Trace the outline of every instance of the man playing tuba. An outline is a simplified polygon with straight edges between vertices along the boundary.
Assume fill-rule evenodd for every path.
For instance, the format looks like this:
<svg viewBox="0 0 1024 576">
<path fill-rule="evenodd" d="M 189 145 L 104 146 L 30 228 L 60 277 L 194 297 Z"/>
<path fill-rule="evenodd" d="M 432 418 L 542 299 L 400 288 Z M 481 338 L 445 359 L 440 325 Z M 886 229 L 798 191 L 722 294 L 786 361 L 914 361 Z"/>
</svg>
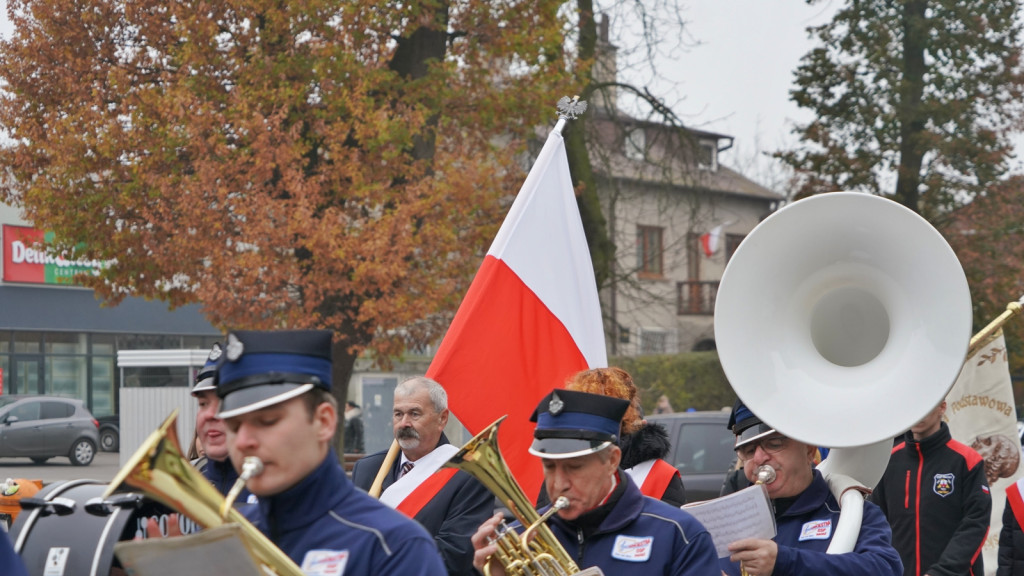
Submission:
<svg viewBox="0 0 1024 576">
<path fill-rule="evenodd" d="M 549 527 L 565 551 L 581 568 L 598 567 L 607 575 L 623 574 L 712 576 L 720 574 L 714 546 L 709 534 L 699 522 L 681 509 L 642 495 L 638 487 L 619 467 L 622 452 L 617 444 L 621 419 L 629 405 L 628 401 L 607 396 L 557 389 L 542 400 L 531 418 L 537 425 L 530 453 L 542 458 L 546 489 L 553 502 L 565 497 L 569 504 L 550 518 Z M 491 574 L 506 574 L 504 568 L 490 557 L 498 551 L 498 545 L 490 542 L 501 519 L 500 513 L 484 523 L 472 538 L 475 550 L 474 566 L 481 571 L 489 561 Z"/>
<path fill-rule="evenodd" d="M 731 557 L 722 559 L 722 571 L 731 576 L 741 575 L 741 569 L 751 576 L 776 576 L 845 575 L 902 576 L 902 564 L 898 554 L 891 544 L 891 533 L 888 523 L 877 506 L 865 502 L 862 523 L 854 552 L 845 554 L 826 554 L 839 518 L 839 506 L 821 473 L 815 469 L 814 460 L 818 448 L 786 437 L 752 413 L 743 403 L 737 402 L 733 414 L 736 453 L 743 463 L 746 476 L 753 483 L 757 478 L 757 470 L 763 466 L 769 466 L 775 471 L 775 479 L 767 482 L 767 489 L 775 511 L 777 534 L 774 539 L 743 539 L 729 545 Z"/>
</svg>

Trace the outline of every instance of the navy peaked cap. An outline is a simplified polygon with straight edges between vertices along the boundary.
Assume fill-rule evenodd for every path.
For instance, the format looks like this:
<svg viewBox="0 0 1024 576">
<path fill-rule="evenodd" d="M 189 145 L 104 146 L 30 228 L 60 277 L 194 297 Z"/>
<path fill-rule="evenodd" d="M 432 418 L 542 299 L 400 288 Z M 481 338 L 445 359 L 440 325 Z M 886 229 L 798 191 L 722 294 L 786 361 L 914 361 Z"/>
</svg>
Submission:
<svg viewBox="0 0 1024 576">
<path fill-rule="evenodd" d="M 200 391 L 215 390 L 218 380 L 218 367 L 223 351 L 220 343 L 214 343 L 210 351 L 207 359 L 204 365 L 198 372 L 196 376 L 194 386 L 191 392 L 194 395 Z"/>
<path fill-rule="evenodd" d="M 534 433 L 535 440 L 529 450 L 532 455 L 554 459 L 577 457 L 596 452 L 618 442 L 621 419 L 630 405 L 629 401 L 604 395 L 558 389 L 544 397 L 531 417 L 531 421 L 537 423 Z"/>
<path fill-rule="evenodd" d="M 220 417 L 228 418 L 288 400 L 316 387 L 326 390 L 331 390 L 331 345 L 333 333 L 328 330 L 282 330 L 278 331 L 234 331 L 228 335 L 219 369 L 217 392 L 222 399 Z"/>
</svg>

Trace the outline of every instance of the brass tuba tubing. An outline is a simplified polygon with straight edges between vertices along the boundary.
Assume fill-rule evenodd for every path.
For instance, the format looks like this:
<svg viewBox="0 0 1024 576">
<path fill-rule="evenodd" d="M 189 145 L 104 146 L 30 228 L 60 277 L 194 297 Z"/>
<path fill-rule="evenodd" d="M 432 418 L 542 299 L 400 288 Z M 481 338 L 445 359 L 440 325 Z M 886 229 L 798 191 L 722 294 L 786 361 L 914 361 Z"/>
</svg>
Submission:
<svg viewBox="0 0 1024 576">
<path fill-rule="evenodd" d="M 230 522 L 240 525 L 244 545 L 259 565 L 281 576 L 304 576 L 302 570 L 281 550 L 254 526 L 236 509 L 230 508 L 225 518 L 220 515 L 225 499 L 203 475 L 183 456 L 178 437 L 176 423 L 178 411 L 174 410 L 157 430 L 151 433 L 110 484 L 102 498 L 107 499 L 115 492 L 134 488 L 151 498 L 183 514 L 204 528 L 212 528 Z"/>
<path fill-rule="evenodd" d="M 507 416 L 502 416 L 467 443 L 441 467 L 463 470 L 479 481 L 503 503 L 523 526 L 535 536 L 527 542 L 512 529 L 498 536 L 498 552 L 491 557 L 503 565 L 508 576 L 555 575 L 571 575 L 579 572 L 579 568 L 559 542 L 545 522 L 547 516 L 542 518 L 532 506 L 508 468 L 500 452 L 497 442 L 497 432 L 500 424 Z M 485 574 L 490 572 L 485 563 Z M 558 509 L 552 507 L 551 515 Z M 506 540 L 514 538 L 514 543 Z"/>
</svg>

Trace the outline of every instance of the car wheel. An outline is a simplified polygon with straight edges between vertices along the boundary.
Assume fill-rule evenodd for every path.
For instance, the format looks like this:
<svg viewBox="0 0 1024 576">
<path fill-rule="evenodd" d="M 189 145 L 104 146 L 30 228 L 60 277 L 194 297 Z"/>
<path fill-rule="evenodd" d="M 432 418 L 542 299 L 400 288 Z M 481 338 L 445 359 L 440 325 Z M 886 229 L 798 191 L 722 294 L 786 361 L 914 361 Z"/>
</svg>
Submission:
<svg viewBox="0 0 1024 576">
<path fill-rule="evenodd" d="M 95 455 L 95 446 L 89 439 L 78 439 L 73 445 L 68 456 L 72 465 L 77 466 L 86 466 L 91 463 Z"/>
<path fill-rule="evenodd" d="M 50 458 L 44 457 L 33 457 L 31 459 L 34 464 L 40 465 L 45 464 L 48 460 Z"/>
<path fill-rule="evenodd" d="M 106 428 L 100 432 L 100 443 L 102 450 L 109 452 L 116 452 L 119 448 L 119 435 L 117 431 L 111 428 Z"/>
</svg>

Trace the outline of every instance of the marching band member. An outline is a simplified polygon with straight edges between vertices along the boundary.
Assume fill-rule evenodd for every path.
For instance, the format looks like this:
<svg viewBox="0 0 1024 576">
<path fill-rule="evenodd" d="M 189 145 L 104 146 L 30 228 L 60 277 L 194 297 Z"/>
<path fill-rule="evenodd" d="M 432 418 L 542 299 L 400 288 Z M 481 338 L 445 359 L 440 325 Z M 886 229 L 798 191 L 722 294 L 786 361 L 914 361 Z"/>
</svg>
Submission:
<svg viewBox="0 0 1024 576">
<path fill-rule="evenodd" d="M 215 343 L 203 367 L 198 373 L 191 394 L 197 399 L 196 430 L 198 443 L 202 446 L 203 455 L 192 463 L 225 497 L 237 480 L 238 475 L 229 456 L 227 442 L 227 431 L 224 422 L 218 416 L 220 400 L 216 393 L 217 375 L 217 365 L 222 354 L 220 343 Z M 239 502 L 249 501 L 251 494 L 244 488 L 237 498 Z"/>
<path fill-rule="evenodd" d="M 543 399 L 531 419 L 537 423 L 534 442 L 529 451 L 542 459 L 546 489 L 552 498 L 566 497 L 570 504 L 550 518 L 549 525 L 556 538 L 581 569 L 596 566 L 608 575 L 623 574 L 716 576 L 720 573 L 715 549 L 709 534 L 697 520 L 681 509 L 642 495 L 636 484 L 619 468 L 622 452 L 617 444 L 621 420 L 629 405 L 627 401 L 606 396 L 566 390 L 556 390 Z M 498 547 L 489 541 L 502 517 L 499 513 L 484 523 L 472 538 L 475 549 L 474 565 L 481 570 Z M 491 562 L 492 574 L 503 574 L 505 570 L 496 562 Z"/>
<path fill-rule="evenodd" d="M 349 481 L 331 445 L 338 422 L 337 404 L 331 395 L 331 331 L 239 331 L 229 334 L 216 390 L 221 399 L 219 415 L 227 424 L 229 453 L 236 466 L 252 455 L 263 462 L 263 472 L 247 481 L 247 487 L 260 500 L 244 512 L 250 520 L 308 574 L 382 575 L 389 574 L 440 576 L 445 573 L 443 563 L 432 538 L 419 525 L 362 492 Z"/>
<path fill-rule="evenodd" d="M 865 502 L 860 532 L 854 551 L 846 554 L 826 554 L 838 520 L 840 508 L 821 473 L 815 469 L 816 447 L 786 437 L 762 421 L 741 402 L 734 407 L 733 419 L 736 438 L 735 449 L 743 463 L 747 478 L 753 483 L 761 466 L 768 465 L 775 471 L 775 480 L 767 483 L 768 494 L 772 501 L 778 532 L 774 539 L 743 539 L 729 545 L 731 556 L 721 560 L 723 571 L 731 576 L 739 575 L 742 569 L 751 576 L 806 576 L 826 574 L 833 576 L 901 576 L 903 571 L 899 553 L 892 547 L 890 528 L 879 508 L 870 502 Z"/>
<path fill-rule="evenodd" d="M 394 435 L 401 449 L 399 458 L 395 458 L 384 481 L 380 501 L 393 507 L 420 523 L 433 536 L 450 575 L 474 575 L 471 535 L 494 511 L 495 498 L 483 485 L 465 472 L 452 469 L 438 470 L 459 448 L 450 444 L 443 431 L 449 419 L 446 393 L 441 385 L 425 377 L 413 377 L 399 384 L 394 391 L 393 425 Z M 362 489 L 369 490 L 385 459 L 386 451 L 382 451 L 357 461 L 353 470 L 353 482 Z"/>
<path fill-rule="evenodd" d="M 6 532 L 2 530 L 0 530 L 0 562 L 0 574 L 7 576 L 27 576 L 27 572 L 21 558 L 15 552 L 12 544 Z"/>
<path fill-rule="evenodd" d="M 638 486 L 643 494 L 678 507 L 686 503 L 684 486 L 678 470 L 664 459 L 672 447 L 667 433 L 662 426 L 646 422 L 643 418 L 637 389 L 630 375 L 623 369 L 614 367 L 585 370 L 574 374 L 566 384 L 565 389 L 609 396 L 629 401 L 630 405 L 622 419 L 619 446 L 623 452 L 620 465 Z M 551 502 L 543 486 L 538 501 L 538 506 L 544 506 Z"/>
</svg>

